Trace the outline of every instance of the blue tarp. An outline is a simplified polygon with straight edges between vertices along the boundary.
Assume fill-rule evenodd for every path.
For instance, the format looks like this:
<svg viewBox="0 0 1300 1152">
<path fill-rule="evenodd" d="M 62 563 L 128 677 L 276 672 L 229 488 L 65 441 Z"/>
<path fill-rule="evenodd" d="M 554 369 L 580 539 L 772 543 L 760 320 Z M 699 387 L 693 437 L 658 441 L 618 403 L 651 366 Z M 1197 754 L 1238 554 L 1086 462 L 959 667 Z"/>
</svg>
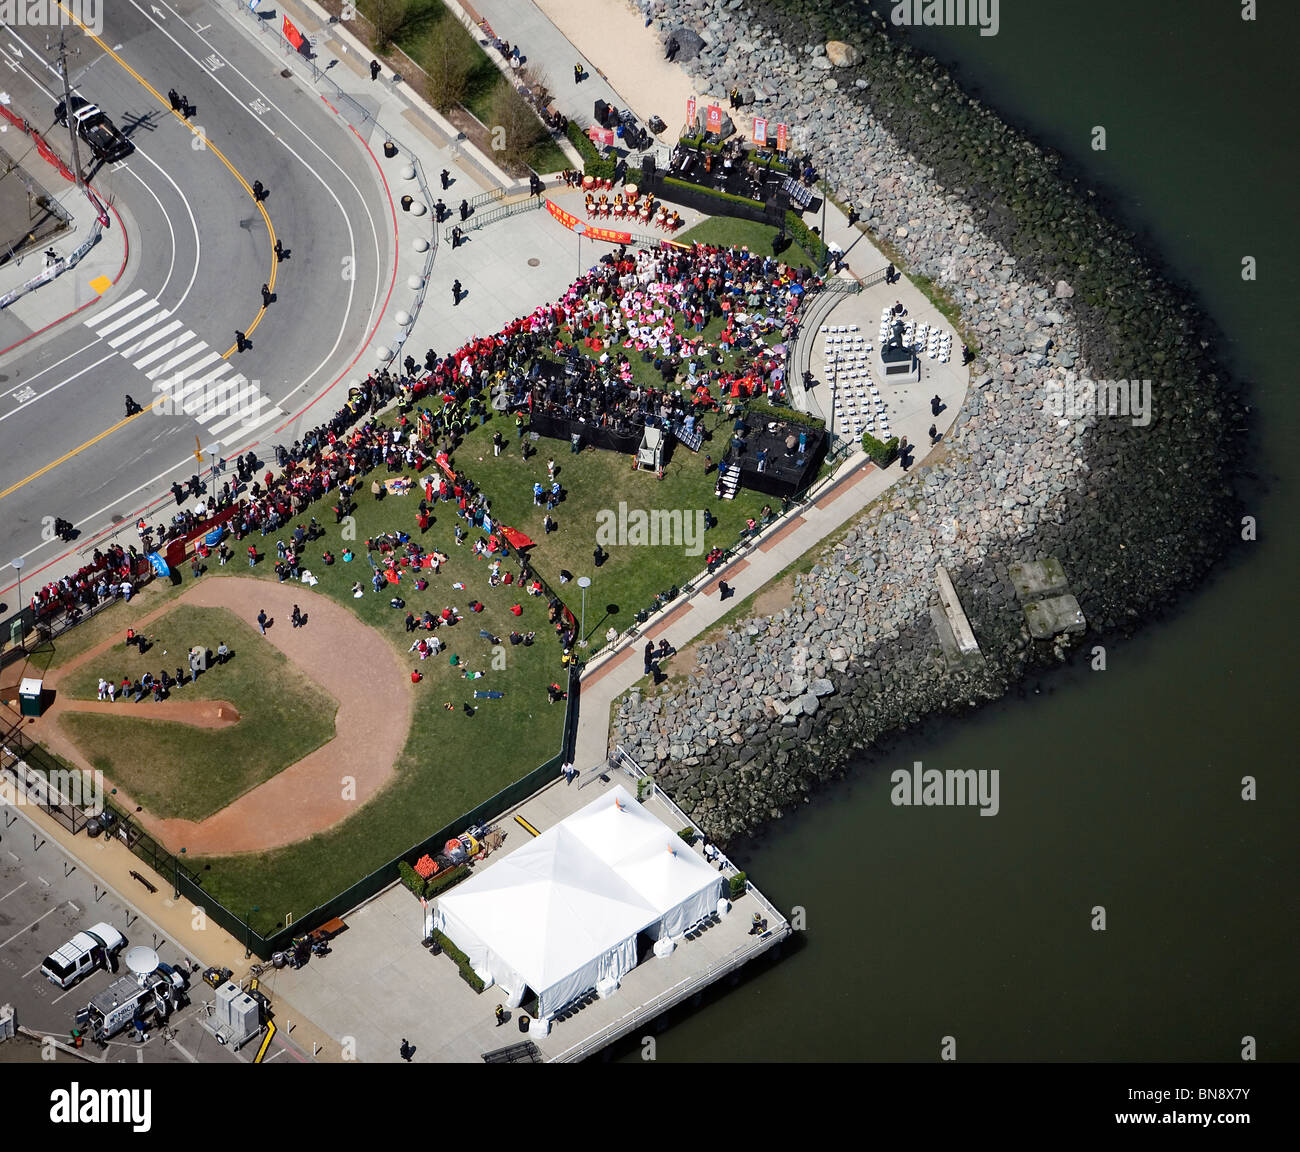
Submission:
<svg viewBox="0 0 1300 1152">
<path fill-rule="evenodd" d="M 148 553 L 147 557 L 153 567 L 155 572 L 159 577 L 166 578 L 170 573 L 170 569 L 167 562 L 159 552 L 156 551 Z"/>
</svg>

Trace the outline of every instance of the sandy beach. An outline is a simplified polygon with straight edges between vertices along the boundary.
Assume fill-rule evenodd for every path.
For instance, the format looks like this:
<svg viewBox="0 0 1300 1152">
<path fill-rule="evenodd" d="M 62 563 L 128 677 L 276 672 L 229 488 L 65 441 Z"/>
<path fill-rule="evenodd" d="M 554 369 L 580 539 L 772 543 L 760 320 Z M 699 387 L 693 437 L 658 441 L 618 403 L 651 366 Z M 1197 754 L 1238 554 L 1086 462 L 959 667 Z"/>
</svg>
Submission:
<svg viewBox="0 0 1300 1152">
<path fill-rule="evenodd" d="M 633 4 L 620 0 L 535 0 L 537 6 L 614 88 L 644 123 L 651 115 L 660 115 L 674 134 L 686 120 L 687 101 L 692 94 L 699 96 L 701 108 L 707 102 L 681 67 L 665 60 L 659 32 L 645 26 L 644 18 Z"/>
</svg>

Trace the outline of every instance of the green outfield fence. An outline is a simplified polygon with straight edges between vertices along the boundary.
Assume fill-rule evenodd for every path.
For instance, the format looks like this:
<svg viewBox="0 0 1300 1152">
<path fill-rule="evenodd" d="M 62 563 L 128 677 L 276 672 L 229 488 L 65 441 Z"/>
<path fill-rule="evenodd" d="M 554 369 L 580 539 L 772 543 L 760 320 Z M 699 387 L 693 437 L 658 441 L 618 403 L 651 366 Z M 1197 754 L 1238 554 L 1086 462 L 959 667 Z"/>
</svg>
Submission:
<svg viewBox="0 0 1300 1152">
<path fill-rule="evenodd" d="M 294 937 L 308 932 L 337 916 L 341 916 L 399 879 L 398 865 L 401 860 L 413 865 L 422 855 L 440 852 L 448 839 L 489 818 L 514 807 L 558 776 L 560 766 L 571 758 L 576 737 L 578 696 L 578 668 L 571 664 L 561 748 L 532 771 L 342 891 L 267 937 L 256 932 L 246 920 L 219 903 L 203 888 L 199 875 L 164 847 L 136 822 L 133 815 L 108 800 L 103 806 L 118 818 L 111 832 L 173 890 L 174 896 L 204 909 L 205 914 L 262 959 L 288 947 Z M 68 770 L 68 766 L 16 729 L 0 737 L 0 771 L 20 780 L 20 759 L 29 771 L 49 779 L 51 770 Z M 52 798 L 39 806 L 73 834 L 82 831 L 93 812 Z"/>
</svg>

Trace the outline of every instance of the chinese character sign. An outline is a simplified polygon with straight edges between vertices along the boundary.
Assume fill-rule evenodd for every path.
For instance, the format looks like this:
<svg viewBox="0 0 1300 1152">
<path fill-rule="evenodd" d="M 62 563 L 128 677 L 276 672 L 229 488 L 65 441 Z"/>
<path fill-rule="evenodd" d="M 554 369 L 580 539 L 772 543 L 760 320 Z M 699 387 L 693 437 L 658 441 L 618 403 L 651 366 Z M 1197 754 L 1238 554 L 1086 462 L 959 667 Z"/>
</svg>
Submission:
<svg viewBox="0 0 1300 1152">
<path fill-rule="evenodd" d="M 787 125 L 780 122 L 777 126 L 777 147 L 779 152 L 784 153 L 788 150 L 788 144 Z"/>
<path fill-rule="evenodd" d="M 722 109 L 720 105 L 713 104 L 708 106 L 706 120 L 706 131 L 710 133 L 720 133 L 722 121 Z"/>
<path fill-rule="evenodd" d="M 696 98 L 693 94 L 688 100 L 687 107 L 687 122 L 688 130 L 694 131 L 697 112 L 697 102 Z"/>
<path fill-rule="evenodd" d="M 767 142 L 767 119 L 763 117 L 755 117 L 753 123 L 753 142 L 759 146 L 765 146 Z"/>
<path fill-rule="evenodd" d="M 552 216 L 566 227 L 572 230 L 578 230 L 580 225 L 578 218 L 562 209 L 552 201 L 548 199 L 546 202 L 546 207 Z"/>
</svg>

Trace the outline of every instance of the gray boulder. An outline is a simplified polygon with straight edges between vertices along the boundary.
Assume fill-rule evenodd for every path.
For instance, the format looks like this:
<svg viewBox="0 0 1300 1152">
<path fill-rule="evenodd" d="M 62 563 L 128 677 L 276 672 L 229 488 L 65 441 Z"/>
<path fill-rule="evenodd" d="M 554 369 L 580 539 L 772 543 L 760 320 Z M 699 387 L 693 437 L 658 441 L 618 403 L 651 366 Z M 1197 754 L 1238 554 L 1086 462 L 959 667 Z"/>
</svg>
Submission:
<svg viewBox="0 0 1300 1152">
<path fill-rule="evenodd" d="M 699 34 L 693 30 L 685 27 L 678 27 L 669 32 L 664 38 L 665 52 L 669 42 L 675 37 L 680 49 L 674 59 L 677 63 L 691 60 L 698 56 L 706 43 Z"/>
</svg>

